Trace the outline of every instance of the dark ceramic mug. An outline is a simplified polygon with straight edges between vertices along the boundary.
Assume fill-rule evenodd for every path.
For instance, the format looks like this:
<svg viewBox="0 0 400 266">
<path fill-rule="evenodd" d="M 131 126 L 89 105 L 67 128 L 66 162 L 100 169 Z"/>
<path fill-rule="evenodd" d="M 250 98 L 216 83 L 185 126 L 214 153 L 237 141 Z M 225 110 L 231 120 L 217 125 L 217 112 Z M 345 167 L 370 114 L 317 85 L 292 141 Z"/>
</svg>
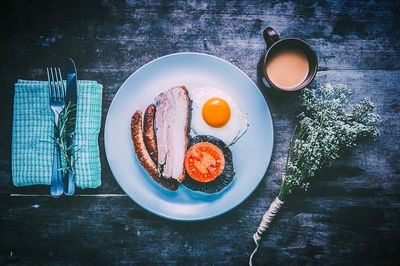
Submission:
<svg viewBox="0 0 400 266">
<path fill-rule="evenodd" d="M 293 92 L 298 91 L 302 89 L 308 85 L 314 78 L 317 72 L 318 66 L 318 62 L 316 54 L 314 50 L 305 41 L 295 38 L 288 38 L 280 39 L 277 32 L 271 27 L 266 27 L 263 32 L 263 36 L 267 46 L 267 50 L 260 60 L 260 66 L 259 77 L 263 86 L 268 90 L 275 92 Z M 268 75 L 266 70 L 267 64 L 271 58 L 271 55 L 285 49 L 294 49 L 302 51 L 306 57 L 308 61 L 308 67 L 309 65 L 308 73 L 304 80 L 300 84 L 289 90 L 281 88 L 272 82 Z"/>
</svg>

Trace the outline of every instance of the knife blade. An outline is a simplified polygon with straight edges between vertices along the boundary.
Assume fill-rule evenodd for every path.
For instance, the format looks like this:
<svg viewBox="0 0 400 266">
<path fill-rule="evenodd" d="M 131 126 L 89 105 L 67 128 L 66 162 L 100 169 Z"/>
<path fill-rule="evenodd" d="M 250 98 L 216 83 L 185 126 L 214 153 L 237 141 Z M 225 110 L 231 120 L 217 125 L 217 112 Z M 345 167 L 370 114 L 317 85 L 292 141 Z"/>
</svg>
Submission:
<svg viewBox="0 0 400 266">
<path fill-rule="evenodd" d="M 67 147 L 71 147 L 74 143 L 75 128 L 76 122 L 77 95 L 77 74 L 75 62 L 72 58 L 69 58 L 67 65 L 66 95 L 65 103 L 72 105 L 71 111 L 68 116 L 69 121 L 71 121 L 68 126 L 67 131 L 71 133 L 66 137 L 66 143 Z M 64 174 L 64 195 L 73 195 L 75 191 L 75 173 L 71 171 L 66 171 Z M 74 156 L 75 148 L 71 148 L 73 149 L 68 150 L 69 156 L 72 160 L 75 160 Z"/>
</svg>

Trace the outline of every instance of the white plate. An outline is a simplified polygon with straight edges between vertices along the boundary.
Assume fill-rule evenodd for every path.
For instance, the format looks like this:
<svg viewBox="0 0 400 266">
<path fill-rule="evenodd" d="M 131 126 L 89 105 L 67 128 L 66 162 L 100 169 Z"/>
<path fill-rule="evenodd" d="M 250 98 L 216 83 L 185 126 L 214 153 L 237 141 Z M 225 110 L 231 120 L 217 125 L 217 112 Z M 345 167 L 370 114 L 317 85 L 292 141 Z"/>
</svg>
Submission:
<svg viewBox="0 0 400 266">
<path fill-rule="evenodd" d="M 264 176 L 270 161 L 273 145 L 273 124 L 267 103 L 257 87 L 245 73 L 235 66 L 225 60 L 205 54 L 195 53 L 176 53 L 159 58 L 143 66 L 131 75 L 123 84 L 114 98 L 109 109 L 105 126 L 105 146 L 107 158 L 111 169 L 118 183 L 131 199 L 144 208 L 157 215 L 170 219 L 188 221 L 202 220 L 211 218 L 227 212 L 242 202 L 253 192 Z M 139 163 L 135 155 L 130 134 L 130 123 L 133 112 L 139 108 L 143 110 L 150 104 L 159 93 L 177 85 L 185 85 L 188 89 L 202 87 L 215 87 L 228 93 L 236 100 L 242 110 L 248 113 L 248 131 L 231 147 L 236 175 L 231 183 L 219 193 L 210 195 L 192 191 L 181 185 L 177 191 L 170 191 L 157 184 L 145 171 Z"/>
</svg>

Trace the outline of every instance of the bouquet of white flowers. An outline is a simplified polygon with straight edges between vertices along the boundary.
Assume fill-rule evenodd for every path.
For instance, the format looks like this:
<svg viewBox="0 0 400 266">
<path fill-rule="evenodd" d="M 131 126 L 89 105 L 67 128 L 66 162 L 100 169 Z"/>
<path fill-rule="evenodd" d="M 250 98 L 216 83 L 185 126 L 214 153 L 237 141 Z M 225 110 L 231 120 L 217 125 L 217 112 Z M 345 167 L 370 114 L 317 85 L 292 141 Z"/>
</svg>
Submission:
<svg viewBox="0 0 400 266">
<path fill-rule="evenodd" d="M 299 121 L 296 127 L 289 146 L 286 167 L 279 193 L 266 212 L 263 216 L 262 221 L 253 237 L 256 247 L 250 258 L 249 264 L 252 265 L 252 259 L 257 250 L 262 235 L 269 226 L 273 218 L 283 205 L 288 196 L 292 194 L 296 189 L 302 189 L 307 190 L 309 183 L 309 178 L 313 176 L 321 169 L 329 166 L 347 149 L 355 146 L 357 142 L 363 138 L 371 137 L 375 139 L 379 135 L 379 131 L 377 127 L 380 121 L 379 115 L 374 113 L 374 104 L 367 98 L 363 99 L 360 103 L 352 105 L 348 104 L 348 97 L 353 91 L 342 84 L 335 85 L 327 84 L 314 90 L 305 88 L 301 96 L 301 104 L 303 111 L 299 116 Z"/>
</svg>

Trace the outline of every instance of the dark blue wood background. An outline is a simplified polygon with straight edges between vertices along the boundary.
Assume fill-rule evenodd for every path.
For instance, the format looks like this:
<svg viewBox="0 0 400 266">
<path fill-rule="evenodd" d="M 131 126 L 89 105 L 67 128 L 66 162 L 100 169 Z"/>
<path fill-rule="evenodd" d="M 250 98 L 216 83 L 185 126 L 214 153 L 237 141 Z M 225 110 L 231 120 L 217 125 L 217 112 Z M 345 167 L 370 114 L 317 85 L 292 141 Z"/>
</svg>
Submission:
<svg viewBox="0 0 400 266">
<path fill-rule="evenodd" d="M 382 118 L 381 136 L 377 142 L 360 145 L 314 180 L 309 192 L 297 194 L 280 213 L 262 242 L 255 260 L 257 265 L 314 264 L 400 264 L 400 156 L 399 149 L 400 125 L 399 121 L 400 103 L 400 5 L 399 1 L 239 1 L 162 1 L 111 1 L 2 1 L 0 9 L 0 115 L 1 119 L 0 144 L 0 264 L 38 264 L 42 265 L 83 264 L 230 265 L 245 265 L 253 248 L 251 237 L 257 227 L 264 212 L 278 192 L 289 139 L 295 123 L 297 99 L 284 100 L 265 95 L 273 116 L 275 131 L 275 145 L 272 159 L 268 172 L 256 191 L 240 206 L 221 217 L 204 222 L 188 223 L 168 221 L 148 213 L 130 200 L 118 186 L 111 173 L 105 157 L 103 141 L 104 119 L 113 96 L 126 78 L 142 65 L 160 56 L 176 52 L 191 51 L 208 53 L 226 59 L 243 70 L 255 81 L 257 62 L 265 47 L 261 33 L 264 27 L 272 26 L 284 37 L 299 37 L 310 43 L 318 54 L 320 66 L 313 86 L 326 82 L 342 82 L 353 88 L 355 101 L 367 95 L 373 99 Z M 11 139 L 13 92 L 13 84 L 18 78 L 45 80 L 45 66 L 62 64 L 68 56 L 76 58 L 80 79 L 94 79 L 104 85 L 102 130 L 100 138 L 103 186 L 95 190 L 79 190 L 76 196 L 53 199 L 48 196 L 48 187 L 14 188 L 11 182 Z"/>
</svg>

